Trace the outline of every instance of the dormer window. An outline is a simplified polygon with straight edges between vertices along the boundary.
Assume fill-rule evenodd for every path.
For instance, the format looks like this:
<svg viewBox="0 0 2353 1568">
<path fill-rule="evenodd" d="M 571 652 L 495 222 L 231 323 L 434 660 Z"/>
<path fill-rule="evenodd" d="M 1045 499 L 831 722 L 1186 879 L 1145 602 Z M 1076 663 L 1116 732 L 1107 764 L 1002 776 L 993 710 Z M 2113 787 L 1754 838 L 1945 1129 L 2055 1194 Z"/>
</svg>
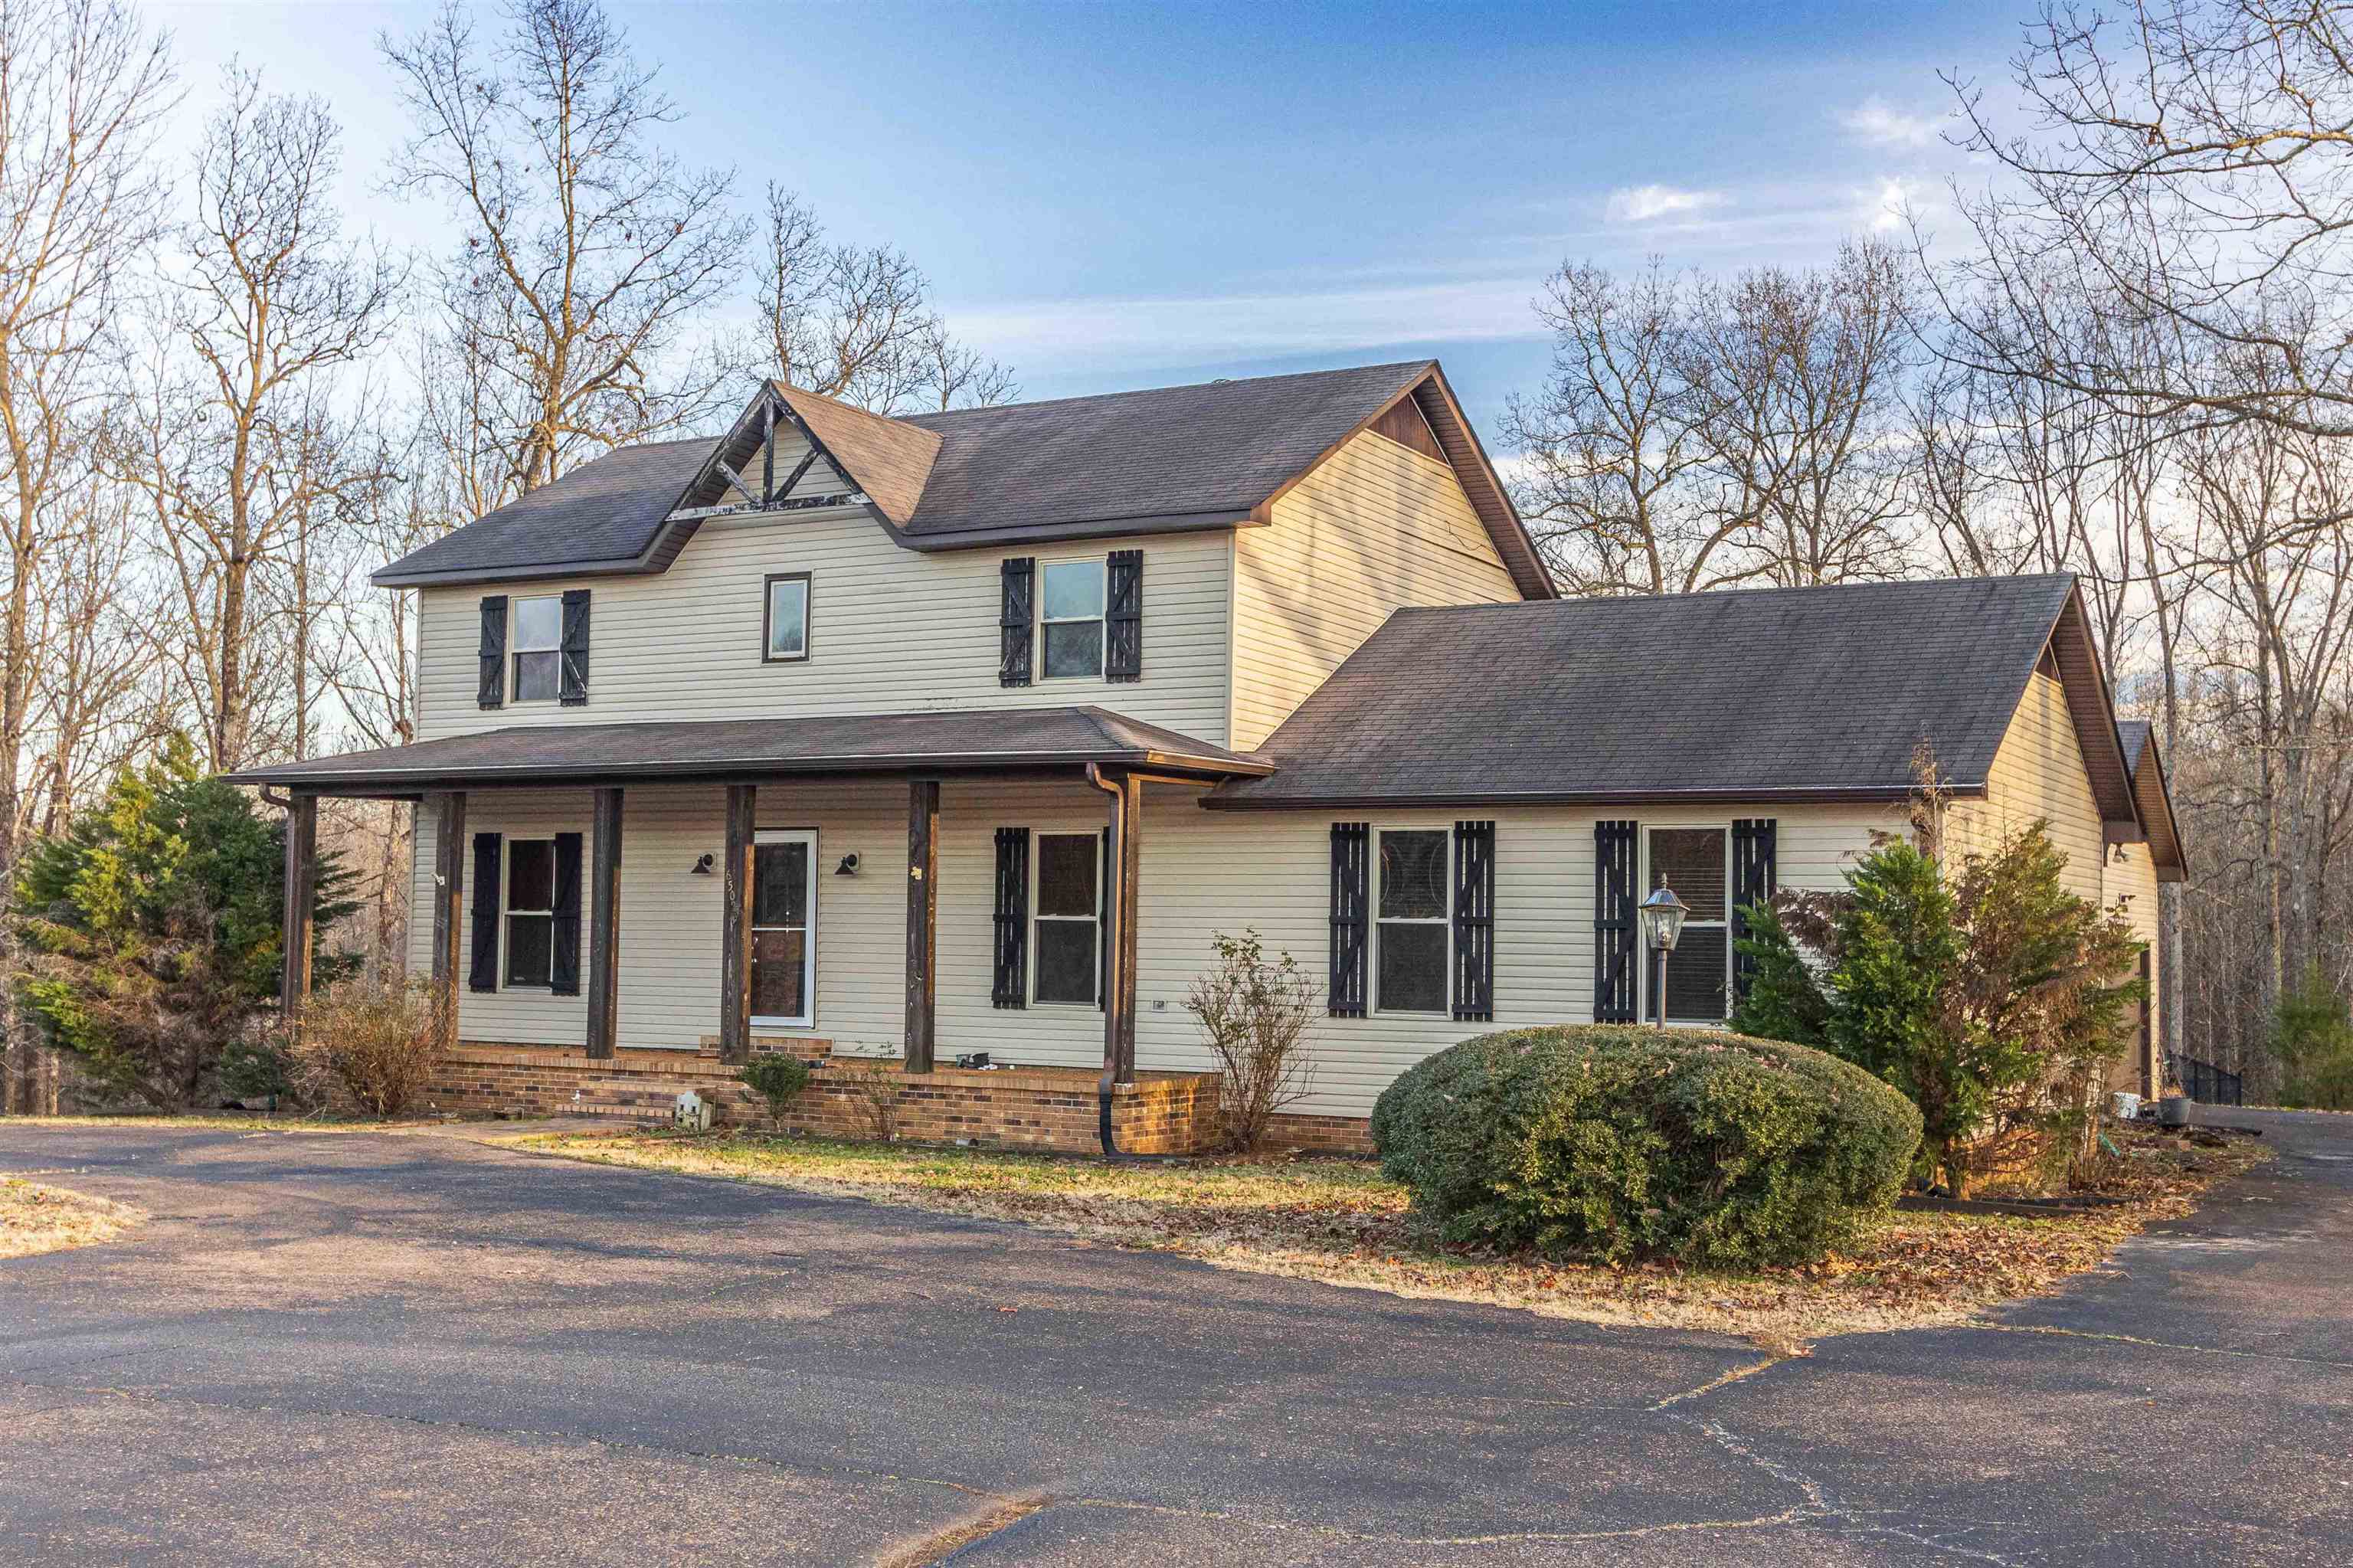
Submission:
<svg viewBox="0 0 2353 1568">
<path fill-rule="evenodd" d="M 1101 678 L 1103 673 L 1106 562 L 1099 558 L 1043 563 L 1039 623 L 1044 678 Z"/>
<path fill-rule="evenodd" d="M 512 689 L 516 701 L 555 700 L 559 694 L 563 613 L 559 596 L 518 598 L 514 602 L 513 665 Z"/>
</svg>

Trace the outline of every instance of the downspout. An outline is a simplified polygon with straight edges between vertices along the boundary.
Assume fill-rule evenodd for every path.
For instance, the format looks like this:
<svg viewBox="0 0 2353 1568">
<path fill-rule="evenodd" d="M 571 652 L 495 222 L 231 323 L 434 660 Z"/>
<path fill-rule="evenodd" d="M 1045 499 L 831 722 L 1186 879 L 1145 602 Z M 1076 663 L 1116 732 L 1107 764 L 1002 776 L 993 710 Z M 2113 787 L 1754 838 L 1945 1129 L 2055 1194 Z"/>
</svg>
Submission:
<svg viewBox="0 0 2353 1568">
<path fill-rule="evenodd" d="M 1112 997 L 1105 997 L 1105 1035 L 1103 1068 L 1098 1085 L 1099 1136 L 1102 1151 L 1106 1160 L 1124 1159 L 1116 1143 L 1113 1131 L 1114 1042 L 1119 1022 Z M 1084 766 L 1085 781 L 1111 796 L 1109 853 L 1105 858 L 1124 875 L 1124 846 L 1121 842 L 1126 784 L 1105 779 L 1099 765 L 1091 761 Z M 1113 953 L 1110 966 L 1112 988 L 1115 993 L 1119 983 L 1117 952 L 1125 934 L 1115 927 L 1111 933 Z M 1113 889 L 1107 887 L 1102 891 L 1116 922 L 1124 904 L 1113 900 Z"/>
<path fill-rule="evenodd" d="M 273 791 L 273 787 L 265 784 L 258 787 L 258 794 L 262 800 L 284 811 L 290 811 L 291 800 L 290 797 Z"/>
</svg>

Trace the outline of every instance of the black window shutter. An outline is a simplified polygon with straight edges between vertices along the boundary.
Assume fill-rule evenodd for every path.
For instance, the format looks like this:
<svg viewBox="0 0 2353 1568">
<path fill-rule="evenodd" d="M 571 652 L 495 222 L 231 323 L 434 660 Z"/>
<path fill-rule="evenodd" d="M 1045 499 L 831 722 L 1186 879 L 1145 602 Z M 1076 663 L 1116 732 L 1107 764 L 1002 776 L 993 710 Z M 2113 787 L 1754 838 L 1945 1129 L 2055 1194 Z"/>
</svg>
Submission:
<svg viewBox="0 0 2353 1568">
<path fill-rule="evenodd" d="M 480 993 L 497 991 L 501 890 L 501 834 L 481 832 L 473 835 L 473 861 L 472 918 L 470 989 Z"/>
<path fill-rule="evenodd" d="M 563 593 L 559 686 L 560 705 L 584 705 L 587 703 L 590 654 L 590 589 L 570 589 Z"/>
<path fill-rule="evenodd" d="M 580 832 L 556 833 L 554 838 L 554 863 L 551 991 L 558 995 L 576 995 L 580 992 L 582 853 L 584 837 Z"/>
<path fill-rule="evenodd" d="M 1029 832 L 1024 828 L 998 828 L 996 836 L 995 957 L 992 999 L 995 1007 L 1017 1009 L 1026 1007 Z"/>
<path fill-rule="evenodd" d="M 1636 1022 L 1635 980 L 1638 934 L 1636 903 L 1638 824 L 1631 821 L 1600 821 L 1595 826 L 1596 871 L 1593 1018 L 1598 1022 Z"/>
<path fill-rule="evenodd" d="M 1454 828 L 1454 906 L 1452 918 L 1455 961 L 1453 981 L 1452 1017 L 1459 1022 L 1490 1022 L 1493 1016 L 1493 884 L 1494 825 L 1493 821 L 1458 821 Z"/>
<path fill-rule="evenodd" d="M 1108 561 L 1105 676 L 1108 682 L 1133 683 L 1141 680 L 1141 571 L 1144 553 L 1139 549 L 1112 551 Z"/>
<path fill-rule="evenodd" d="M 503 706 L 505 686 L 507 596 L 484 596 L 480 602 L 480 629 L 478 705 L 487 710 Z"/>
<path fill-rule="evenodd" d="M 1362 1017 L 1366 1012 L 1369 895 L 1369 824 L 1361 822 L 1335 822 L 1331 828 L 1330 964 L 1328 1010 L 1332 1016 Z"/>
<path fill-rule="evenodd" d="M 1007 688 L 1031 684 L 1034 558 L 1008 558 L 1001 563 L 1000 685 Z"/>
<path fill-rule="evenodd" d="M 1750 934 L 1744 909 L 1770 901 L 1777 889 L 1777 821 L 1772 819 L 1736 820 L 1732 836 L 1732 897 L 1731 933 L 1736 944 L 1734 954 L 1735 1001 L 1745 1000 L 1757 968 L 1754 958 L 1739 950 L 1737 943 Z"/>
</svg>

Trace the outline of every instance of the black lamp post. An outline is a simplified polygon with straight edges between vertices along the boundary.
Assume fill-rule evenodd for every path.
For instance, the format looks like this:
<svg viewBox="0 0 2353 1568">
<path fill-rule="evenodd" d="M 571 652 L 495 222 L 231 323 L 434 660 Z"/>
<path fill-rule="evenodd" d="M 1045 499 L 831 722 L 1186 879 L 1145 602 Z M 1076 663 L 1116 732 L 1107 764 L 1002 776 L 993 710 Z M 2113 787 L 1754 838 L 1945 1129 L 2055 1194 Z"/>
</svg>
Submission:
<svg viewBox="0 0 2353 1568">
<path fill-rule="evenodd" d="M 1640 913 L 1648 943 L 1658 956 L 1659 976 L 1659 1001 L 1654 1016 L 1654 1023 L 1662 1030 L 1665 1021 L 1667 957 L 1676 945 L 1689 909 L 1663 883 L 1640 905 Z"/>
</svg>

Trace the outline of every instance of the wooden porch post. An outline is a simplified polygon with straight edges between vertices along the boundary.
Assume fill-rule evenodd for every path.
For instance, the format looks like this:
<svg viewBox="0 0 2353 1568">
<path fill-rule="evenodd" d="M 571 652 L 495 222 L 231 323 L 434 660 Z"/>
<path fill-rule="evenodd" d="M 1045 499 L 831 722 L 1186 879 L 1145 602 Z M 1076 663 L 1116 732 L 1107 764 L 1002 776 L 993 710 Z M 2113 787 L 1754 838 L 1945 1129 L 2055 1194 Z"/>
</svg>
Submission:
<svg viewBox="0 0 2353 1568">
<path fill-rule="evenodd" d="M 618 878 L 622 854 L 624 794 L 620 787 L 607 787 L 595 789 L 592 828 L 591 900 L 586 1054 L 592 1058 L 611 1058 L 616 1049 L 617 1023 L 619 899 Z"/>
<path fill-rule="evenodd" d="M 293 793 L 289 800 L 285 833 L 282 933 L 281 1018 L 288 1030 L 299 1029 L 301 1013 L 311 991 L 316 867 L 317 796 L 307 793 Z"/>
<path fill-rule="evenodd" d="M 737 1065 L 748 1060 L 750 1049 L 750 996 L 753 946 L 753 912 L 755 787 L 746 784 L 727 786 L 725 799 L 725 850 L 723 858 L 723 901 L 720 1027 L 721 1060 Z"/>
<path fill-rule="evenodd" d="M 1139 871 L 1142 781 L 1131 775 L 1115 776 L 1117 789 L 1110 804 L 1108 860 L 1113 867 L 1113 885 L 1105 891 L 1108 991 L 1104 1007 L 1104 1061 L 1106 1074 L 1114 1084 L 1134 1084 L 1135 1075 L 1135 1016 L 1138 958 L 1137 886 Z"/>
<path fill-rule="evenodd" d="M 909 875 L 907 895 L 903 1069 L 910 1074 L 932 1072 L 934 1064 L 937 882 L 937 831 L 941 786 L 937 778 L 911 779 L 908 826 Z"/>
<path fill-rule="evenodd" d="M 444 791 L 427 797 L 435 808 L 435 869 L 431 910 L 432 949 L 430 976 L 435 1021 L 444 1051 L 455 1046 L 459 1033 L 459 999 L 463 909 L 463 885 L 466 863 L 466 794 L 461 791 Z"/>
</svg>

